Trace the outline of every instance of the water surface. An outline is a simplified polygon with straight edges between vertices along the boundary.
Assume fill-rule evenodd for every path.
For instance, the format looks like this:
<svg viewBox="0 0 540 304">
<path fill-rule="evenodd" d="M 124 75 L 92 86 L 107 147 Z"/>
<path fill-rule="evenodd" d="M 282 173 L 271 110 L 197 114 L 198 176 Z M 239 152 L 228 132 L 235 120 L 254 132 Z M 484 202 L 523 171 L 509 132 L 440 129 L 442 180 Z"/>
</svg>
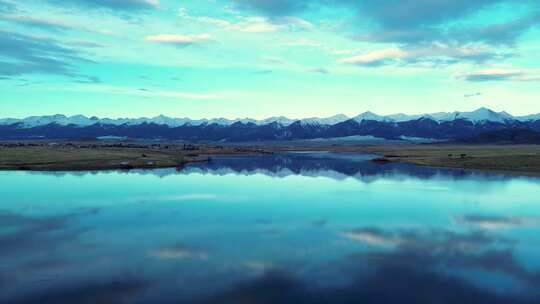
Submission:
<svg viewBox="0 0 540 304">
<path fill-rule="evenodd" d="M 0 172 L 0 303 L 540 303 L 540 179 L 397 164 L 380 165 L 366 161 L 372 156 L 328 153 L 289 153 L 284 155 L 216 158 L 212 163 L 191 165 L 182 170 L 169 169 L 125 172 L 59 173 Z"/>
</svg>

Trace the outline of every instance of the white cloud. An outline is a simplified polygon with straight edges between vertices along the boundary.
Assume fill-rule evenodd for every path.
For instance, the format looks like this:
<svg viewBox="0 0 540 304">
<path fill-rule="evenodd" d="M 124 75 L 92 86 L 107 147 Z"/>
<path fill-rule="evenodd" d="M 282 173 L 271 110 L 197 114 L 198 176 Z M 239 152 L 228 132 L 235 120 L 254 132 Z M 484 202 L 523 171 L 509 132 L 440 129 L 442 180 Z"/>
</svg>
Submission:
<svg viewBox="0 0 540 304">
<path fill-rule="evenodd" d="M 161 248 L 154 250 L 149 251 L 148 254 L 149 256 L 160 259 L 180 259 L 189 258 L 208 259 L 208 253 L 201 251 L 192 249 L 182 245 L 176 245 L 174 246 Z"/>
<path fill-rule="evenodd" d="M 456 222 L 465 224 L 470 225 L 476 226 L 483 229 L 490 230 L 509 229 L 514 228 L 536 226 L 540 224 L 540 217 L 507 216 L 496 216 L 474 215 L 466 215 L 455 218 Z"/>
<path fill-rule="evenodd" d="M 485 69 L 459 75 L 456 78 L 474 82 L 502 81 L 540 81 L 540 72 L 531 70 L 529 71 L 514 69 L 506 69 L 495 68 L 491 69 Z"/>
<path fill-rule="evenodd" d="M 406 52 L 397 48 L 388 48 L 390 49 L 385 49 L 373 51 L 363 54 L 343 59 L 341 62 L 346 63 L 360 65 L 365 65 L 376 64 L 388 60 L 392 60 L 405 58 L 411 55 Z"/>
<path fill-rule="evenodd" d="M 346 231 L 341 233 L 342 236 L 355 241 L 359 241 L 375 246 L 396 246 L 403 242 L 402 240 L 393 236 L 384 234 L 378 231 L 374 231 L 367 229 L 354 229 L 356 230 Z"/>
<path fill-rule="evenodd" d="M 169 34 L 162 34 L 146 36 L 145 39 L 146 41 L 170 44 L 178 46 L 186 46 L 203 42 L 207 42 L 212 40 L 209 34 L 205 34 L 195 35 L 191 35 Z"/>
<path fill-rule="evenodd" d="M 314 28 L 313 24 L 303 19 L 297 17 L 289 16 L 277 18 L 271 18 L 259 16 L 252 16 L 248 17 L 235 15 L 236 20 L 231 21 L 207 16 L 191 16 L 186 8 L 183 7 L 178 10 L 178 15 L 183 19 L 213 25 L 225 30 L 252 33 L 277 32 L 277 31 L 299 29 L 306 30 L 310 30 Z"/>
<path fill-rule="evenodd" d="M 468 60 L 469 61 L 480 62 L 505 56 L 504 54 L 497 54 L 490 52 L 487 48 L 477 45 L 471 45 L 463 46 L 439 43 L 405 48 L 390 48 L 377 50 L 340 60 L 343 63 L 372 67 L 377 66 L 398 64 L 399 65 L 426 63 L 439 64 L 437 63 L 450 64 Z"/>
<path fill-rule="evenodd" d="M 275 32 L 279 30 L 280 26 L 273 23 L 269 22 L 267 18 L 259 17 L 248 17 L 233 25 L 232 25 L 227 29 L 231 30 L 235 30 L 243 32 L 255 33 L 268 32 Z"/>
</svg>

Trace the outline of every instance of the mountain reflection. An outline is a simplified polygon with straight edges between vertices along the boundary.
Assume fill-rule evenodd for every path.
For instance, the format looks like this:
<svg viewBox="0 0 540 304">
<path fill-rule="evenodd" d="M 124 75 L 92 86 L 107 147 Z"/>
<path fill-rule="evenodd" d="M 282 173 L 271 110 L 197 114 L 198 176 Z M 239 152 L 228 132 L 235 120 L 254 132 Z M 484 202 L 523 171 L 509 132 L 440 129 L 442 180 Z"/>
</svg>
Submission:
<svg viewBox="0 0 540 304">
<path fill-rule="evenodd" d="M 194 163 L 187 166 L 180 172 L 189 173 L 207 173 L 216 175 L 235 174 L 241 174 L 245 175 L 260 174 L 277 177 L 285 177 L 293 175 L 297 175 L 317 177 L 322 176 L 338 180 L 352 177 L 364 182 L 370 182 L 382 178 L 400 178 L 404 176 L 422 179 L 429 179 L 437 177 L 456 180 L 472 178 L 480 178 L 488 180 L 506 180 L 511 177 L 503 174 L 488 174 L 476 171 L 457 169 L 445 169 L 412 165 L 400 163 L 392 163 L 382 164 L 370 162 L 376 155 L 349 153 L 315 152 L 290 152 L 259 156 L 227 156 L 215 157 L 210 163 Z"/>
</svg>

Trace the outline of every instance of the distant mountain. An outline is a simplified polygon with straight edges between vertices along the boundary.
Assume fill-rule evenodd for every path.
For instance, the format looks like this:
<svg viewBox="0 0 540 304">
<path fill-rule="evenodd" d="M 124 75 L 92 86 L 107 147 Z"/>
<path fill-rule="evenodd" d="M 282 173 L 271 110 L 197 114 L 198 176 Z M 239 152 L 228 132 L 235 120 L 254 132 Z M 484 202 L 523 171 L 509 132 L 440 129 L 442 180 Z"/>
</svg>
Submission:
<svg viewBox="0 0 540 304">
<path fill-rule="evenodd" d="M 530 129 L 504 129 L 500 130 L 492 131 L 482 133 L 472 137 L 470 137 L 460 140 L 460 142 L 489 144 L 493 143 L 504 144 L 540 144 L 540 132 L 535 131 Z"/>
<path fill-rule="evenodd" d="M 527 129 L 540 131 L 540 115 L 532 116 L 514 117 L 505 112 L 495 112 L 486 108 L 482 108 L 469 112 L 447 112 L 414 115 L 398 114 L 382 116 L 368 111 L 351 118 L 341 114 L 325 118 L 316 117 L 297 120 L 284 117 L 275 117 L 259 120 L 247 118 L 239 119 L 230 119 L 224 118 L 206 119 L 173 118 L 162 115 L 151 118 L 108 118 L 86 117 L 82 115 L 68 116 L 63 115 L 41 116 L 33 116 L 22 119 L 0 119 L 0 139 L 35 139 L 39 138 L 56 139 L 70 139 L 100 137 L 108 136 L 151 139 L 229 141 L 257 141 L 337 138 L 355 136 L 368 136 L 396 140 L 407 138 L 420 138 L 440 140 L 452 140 L 468 138 L 488 132 L 509 129 Z"/>
</svg>

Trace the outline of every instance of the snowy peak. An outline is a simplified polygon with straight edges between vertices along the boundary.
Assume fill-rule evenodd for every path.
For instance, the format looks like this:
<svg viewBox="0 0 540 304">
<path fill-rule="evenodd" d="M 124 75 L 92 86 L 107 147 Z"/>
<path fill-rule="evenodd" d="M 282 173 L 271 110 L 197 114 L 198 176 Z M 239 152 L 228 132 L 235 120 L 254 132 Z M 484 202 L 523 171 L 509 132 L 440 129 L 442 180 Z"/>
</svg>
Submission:
<svg viewBox="0 0 540 304">
<path fill-rule="evenodd" d="M 432 119 L 440 122 L 447 121 L 451 121 L 461 119 L 468 120 L 474 123 L 488 122 L 495 122 L 504 123 L 509 120 L 514 120 L 515 118 L 511 115 L 506 112 L 496 112 L 483 107 L 476 110 L 469 112 L 443 112 L 427 114 L 426 116 Z"/>
<path fill-rule="evenodd" d="M 387 122 L 391 122 L 394 120 L 387 116 L 381 116 L 372 112 L 368 111 L 367 111 L 353 118 L 354 121 L 360 122 L 364 120 L 381 121 Z"/>
<path fill-rule="evenodd" d="M 323 118 L 313 117 L 300 120 L 302 124 L 309 125 L 332 125 L 343 122 L 350 119 L 349 117 L 343 114 L 340 114 L 329 117 Z"/>
</svg>

